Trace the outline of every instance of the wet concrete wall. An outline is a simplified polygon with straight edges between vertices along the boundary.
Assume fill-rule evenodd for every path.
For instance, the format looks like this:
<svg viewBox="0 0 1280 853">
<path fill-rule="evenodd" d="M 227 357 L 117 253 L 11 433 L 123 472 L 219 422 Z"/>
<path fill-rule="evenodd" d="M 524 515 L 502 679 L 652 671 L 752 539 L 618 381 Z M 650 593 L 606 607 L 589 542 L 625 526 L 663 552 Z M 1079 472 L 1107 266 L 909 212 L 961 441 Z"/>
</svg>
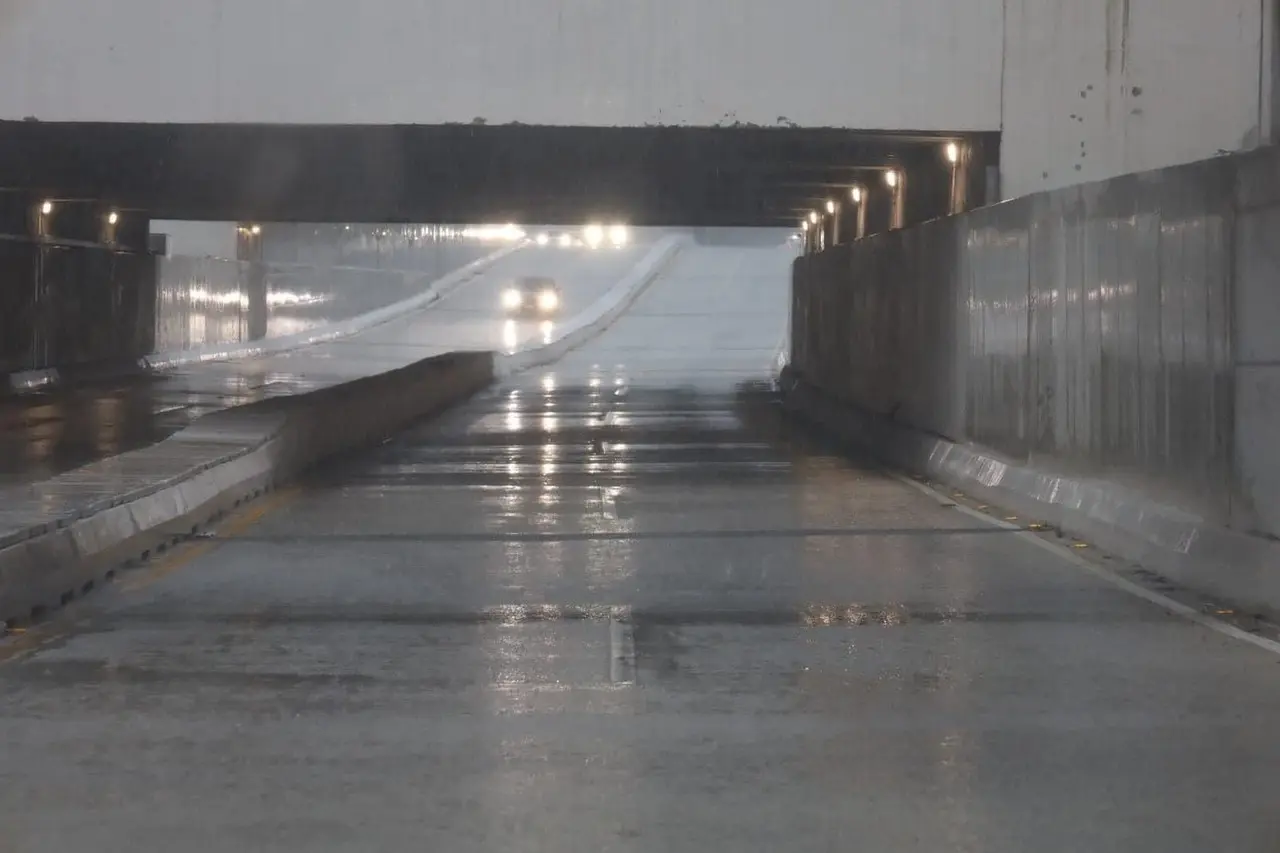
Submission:
<svg viewBox="0 0 1280 853">
<path fill-rule="evenodd" d="M 136 359 L 154 349 L 155 258 L 146 252 L 68 240 L 0 235 L 0 374 Z"/>
<path fill-rule="evenodd" d="M 265 224 L 259 235 L 242 238 L 237 258 L 175 256 L 159 260 L 155 350 L 163 353 L 217 344 L 238 343 L 302 333 L 335 321 L 348 319 L 419 294 L 435 280 L 497 249 L 495 244 L 461 236 L 462 227 L 420 226 Z"/>
<path fill-rule="evenodd" d="M 1221 151 L 1242 151 L 1270 141 L 1273 33 L 1276 12 L 1271 0 L 1006 0 L 1004 18 L 1004 72 L 1002 76 L 1002 180 L 1006 198 L 1210 157 Z"/>
<path fill-rule="evenodd" d="M 1280 534 L 1280 396 L 1280 263 L 1269 239 L 1280 224 L 1280 152 L 1267 150 L 1044 193 L 853 243 L 798 260 L 794 269 L 793 364 L 802 377 L 852 404 L 959 442 L 972 442 L 1055 473 L 1106 478 L 1239 529 Z"/>
</svg>

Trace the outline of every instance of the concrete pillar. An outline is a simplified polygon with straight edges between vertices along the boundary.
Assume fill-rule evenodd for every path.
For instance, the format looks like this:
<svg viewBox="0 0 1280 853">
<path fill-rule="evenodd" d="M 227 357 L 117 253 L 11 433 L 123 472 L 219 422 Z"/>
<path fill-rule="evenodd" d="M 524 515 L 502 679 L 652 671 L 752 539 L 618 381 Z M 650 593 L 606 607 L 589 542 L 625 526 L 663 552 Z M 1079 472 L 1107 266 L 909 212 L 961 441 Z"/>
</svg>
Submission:
<svg viewBox="0 0 1280 853">
<path fill-rule="evenodd" d="M 245 279 L 245 288 L 247 299 L 247 336 L 249 340 L 261 340 L 267 336 L 269 313 L 267 299 L 267 284 L 266 265 L 260 261 L 252 261 L 247 264 Z"/>
<path fill-rule="evenodd" d="M 884 179 L 889 195 L 889 230 L 902 229 L 906 223 L 906 191 L 907 175 L 905 170 L 895 166 L 885 172 Z"/>
<path fill-rule="evenodd" d="M 242 264 L 242 286 L 247 301 L 246 332 L 246 340 L 260 340 L 266 336 L 268 324 L 267 287 L 266 267 L 263 249 L 263 227 L 256 223 L 238 223 L 237 228 L 237 258 Z"/>
<path fill-rule="evenodd" d="M 850 203 L 852 207 L 852 217 L 851 238 L 856 240 L 866 236 L 867 212 L 867 189 L 859 184 L 850 190 Z"/>
<path fill-rule="evenodd" d="M 950 185 L 948 213 L 952 215 L 961 213 L 968 209 L 968 173 L 971 156 L 969 146 L 955 141 L 946 143 L 944 151 L 946 159 L 950 169 Z"/>
</svg>

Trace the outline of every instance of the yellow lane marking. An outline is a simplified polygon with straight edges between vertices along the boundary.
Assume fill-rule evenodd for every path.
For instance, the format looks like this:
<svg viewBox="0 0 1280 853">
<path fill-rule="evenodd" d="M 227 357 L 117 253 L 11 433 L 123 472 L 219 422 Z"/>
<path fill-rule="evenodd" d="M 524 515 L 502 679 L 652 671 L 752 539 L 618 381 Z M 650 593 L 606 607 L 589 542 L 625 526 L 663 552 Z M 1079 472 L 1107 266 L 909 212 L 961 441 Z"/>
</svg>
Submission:
<svg viewBox="0 0 1280 853">
<path fill-rule="evenodd" d="M 48 624 L 26 629 L 10 630 L 9 636 L 0 642 L 0 665 L 9 662 L 19 657 L 33 653 L 42 647 L 64 636 L 67 631 L 67 626 L 61 626 L 61 630 L 57 630 L 58 626 Z"/>
<path fill-rule="evenodd" d="M 262 521 L 265 517 L 292 502 L 300 495 L 302 490 L 297 487 L 289 487 L 278 491 L 252 504 L 242 511 L 230 517 L 227 522 L 217 527 L 219 539 L 193 542 L 181 545 L 163 559 L 156 561 L 144 571 L 123 580 L 119 587 L 126 592 L 134 592 L 145 588 L 165 578 L 216 549 L 226 540 L 242 535 Z"/>
<path fill-rule="evenodd" d="M 242 535 L 270 514 L 295 500 L 303 490 L 297 487 L 290 487 L 278 491 L 243 508 L 218 527 L 219 540 L 181 544 L 163 559 L 155 562 L 143 571 L 128 577 L 120 582 L 119 587 L 125 593 L 141 590 L 168 576 L 215 549 L 226 539 Z M 79 624 L 56 619 L 29 627 L 12 629 L 0 639 L 0 665 L 34 654 L 40 649 L 73 633 Z"/>
</svg>

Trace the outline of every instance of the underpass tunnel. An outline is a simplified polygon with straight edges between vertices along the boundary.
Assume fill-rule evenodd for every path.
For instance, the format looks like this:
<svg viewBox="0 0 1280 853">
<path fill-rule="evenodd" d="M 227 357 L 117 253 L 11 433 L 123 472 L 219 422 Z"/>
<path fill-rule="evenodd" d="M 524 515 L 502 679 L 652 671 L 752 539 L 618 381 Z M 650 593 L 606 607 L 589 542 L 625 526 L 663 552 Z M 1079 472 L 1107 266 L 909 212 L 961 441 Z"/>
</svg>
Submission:
<svg viewBox="0 0 1280 853">
<path fill-rule="evenodd" d="M 0 193 L 8 260 L 0 367 L 38 384 L 58 370 L 67 377 L 132 363 L 157 352 L 260 341 L 312 329 L 383 305 L 479 256 L 479 244 L 451 246 L 465 227 L 440 223 L 563 223 L 546 227 L 577 231 L 587 222 L 618 223 L 638 229 L 680 226 L 722 239 L 730 227 L 794 232 L 798 248 L 813 251 L 981 203 L 988 195 L 980 177 L 994 169 L 999 140 L 991 134 L 896 133 L 780 128 L 598 128 L 504 127 L 436 128 L 176 126 L 164 129 L 116 124 L 15 123 L 0 136 L 0 184 L 22 185 Z M 233 229 L 228 258 L 187 257 L 160 233 L 172 225 L 217 225 L 219 216 Z M 156 399 L 165 428 L 148 423 L 126 431 L 143 443 L 210 408 Z M 525 340 L 524 332 L 506 328 L 473 340 L 504 350 Z M 42 456 L 36 471 L 86 458 L 78 451 Z M 314 280 L 317 270 L 335 268 L 330 284 Z M 18 286 L 32 275 L 35 288 Z"/>
<path fill-rule="evenodd" d="M 149 222 L 237 222 L 234 256 L 257 272 L 285 258 L 263 254 L 285 228 L 329 229 L 352 223 L 384 223 L 391 227 L 443 222 L 538 223 L 622 222 L 635 227 L 661 226 L 788 228 L 808 252 L 984 204 L 998 195 L 988 178 L 997 170 L 998 134 L 930 133 L 753 127 L 688 128 L 476 127 L 153 126 L 121 124 L 6 122 L 0 135 L 0 182 L 4 232 L 19 238 L 6 245 L 14 275 L 4 287 L 6 304 L 0 364 L 7 373 L 53 370 L 92 363 L 137 361 L 156 346 L 153 283 L 158 245 L 152 245 Z M 252 340 L 269 333 L 271 309 L 263 300 L 270 283 L 250 277 L 248 335 Z M 80 287 L 77 280 L 96 266 L 106 287 Z M 41 279 L 34 289 L 20 286 L 25 270 Z M 390 263 L 375 250 L 360 263 Z M 90 294 L 103 305 L 88 308 Z"/>
<path fill-rule="evenodd" d="M 270 141 L 278 179 L 245 195 L 228 158 L 195 133 L 184 141 L 229 179 L 194 185 L 180 170 L 140 176 L 132 189 L 101 174 L 85 222 L 221 218 L 230 229 L 234 275 L 210 279 L 211 264 L 183 266 L 185 292 L 226 310 L 256 343 L 278 303 L 304 314 L 310 297 L 326 295 L 297 269 L 318 268 L 350 296 L 384 288 L 420 302 L 349 334 L 285 349 L 184 364 L 148 387 L 174 430 L 257 401 L 299 400 L 308 434 L 323 434 L 432 392 L 429 382 L 351 404 L 309 408 L 306 395 L 465 353 L 494 356 L 476 387 L 175 538 L 0 643 L 0 724 L 9 736 L 0 770 L 0 826 L 17 849 L 181 848 L 201 839 L 304 850 L 441 849 L 827 849 L 858 836 L 891 850 L 1024 850 L 1113 848 L 1133 837 L 1135 813 L 1154 850 L 1259 849 L 1277 751 L 1272 733 L 1280 697 L 1269 652 L 1132 592 L 1035 524 L 912 480 L 783 416 L 774 379 L 786 349 L 794 256 L 911 225 L 996 199 L 991 137 L 770 131 L 605 135 L 473 128 L 414 149 L 408 136 L 357 147 L 396 155 L 371 169 L 296 129 Z M 72 189 L 27 191 L 21 220 L 41 252 L 89 251 L 70 235 Z M 506 294 L 522 282 L 555 283 L 560 316 L 514 319 Z M 45 496 L 111 488 L 160 464 L 146 458 L 96 480 L 78 467 Z M 106 424 L 141 405 L 113 391 L 33 413 L 87 410 Z M 86 189 L 95 168 L 73 159 L 56 164 L 67 187 Z M 230 440 L 198 432 L 184 452 Z M 127 447 L 118 435 L 100 444 L 107 455 Z M 467 231 L 510 236 L 468 244 Z M 624 227 L 628 241 L 596 240 Z"/>
</svg>

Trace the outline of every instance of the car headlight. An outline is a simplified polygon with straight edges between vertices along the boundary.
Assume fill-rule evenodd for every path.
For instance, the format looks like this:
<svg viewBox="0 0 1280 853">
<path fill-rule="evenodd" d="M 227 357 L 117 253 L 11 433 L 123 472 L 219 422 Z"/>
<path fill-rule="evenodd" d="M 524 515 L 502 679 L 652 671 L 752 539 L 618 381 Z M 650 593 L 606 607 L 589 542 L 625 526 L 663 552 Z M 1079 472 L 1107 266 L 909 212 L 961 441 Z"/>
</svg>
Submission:
<svg viewBox="0 0 1280 853">
<path fill-rule="evenodd" d="M 626 244 L 629 239 L 629 233 L 627 227 L 623 225 L 615 225 L 610 228 L 609 234 L 611 243 L 616 247 L 620 247 Z"/>
<path fill-rule="evenodd" d="M 513 289 L 507 289 L 502 295 L 502 303 L 505 308 L 512 309 L 520 307 L 523 301 L 520 291 Z"/>
<path fill-rule="evenodd" d="M 538 297 L 538 305 L 541 311 L 551 311 L 556 309 L 559 304 L 559 296 L 553 291 L 542 291 Z"/>
</svg>

